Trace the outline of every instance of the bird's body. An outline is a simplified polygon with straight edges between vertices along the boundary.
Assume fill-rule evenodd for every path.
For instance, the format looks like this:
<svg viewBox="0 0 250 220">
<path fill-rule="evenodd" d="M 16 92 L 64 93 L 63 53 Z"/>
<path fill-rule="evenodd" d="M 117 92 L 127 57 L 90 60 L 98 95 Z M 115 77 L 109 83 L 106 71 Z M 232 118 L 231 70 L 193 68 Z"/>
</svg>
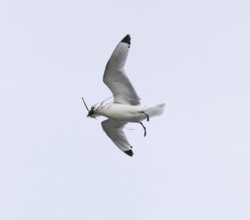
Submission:
<svg viewBox="0 0 250 220">
<path fill-rule="evenodd" d="M 91 107 L 90 111 L 84 101 L 84 103 L 88 111 L 88 116 L 94 118 L 98 116 L 104 116 L 109 118 L 101 123 L 104 131 L 117 146 L 121 150 L 128 155 L 131 156 L 133 155 L 132 147 L 127 140 L 123 130 L 124 125 L 130 122 L 139 123 L 141 124 L 144 130 L 144 136 L 146 136 L 146 127 L 140 122 L 146 119 L 148 122 L 151 117 L 163 114 L 165 104 L 161 104 L 154 106 L 149 107 L 140 105 L 140 99 L 132 85 L 129 80 L 125 74 L 124 67 L 128 53 L 130 47 L 131 41 L 130 35 L 126 35 L 117 46 L 111 56 L 106 66 L 103 78 L 104 83 L 107 85 L 112 92 L 114 97 L 114 102 L 106 104 L 102 103 L 97 104 Z"/>
<path fill-rule="evenodd" d="M 106 117 L 114 121 L 123 122 L 127 123 L 130 122 L 136 122 L 145 120 L 147 118 L 146 114 L 148 114 L 150 118 L 154 116 L 158 113 L 159 114 L 162 112 L 161 109 L 163 110 L 163 105 L 160 105 L 160 112 L 157 111 L 159 109 L 156 107 L 136 106 L 124 104 L 114 103 L 109 103 L 105 105 L 98 111 L 98 114 Z M 156 112 L 152 112 L 152 111 L 155 107 L 156 108 Z"/>
<path fill-rule="evenodd" d="M 138 112 L 143 111 L 143 108 L 140 106 L 134 106 L 125 104 L 109 103 L 102 108 L 100 109 L 99 114 L 108 118 L 115 121 L 124 122 L 135 122 L 143 120 L 146 116 Z"/>
</svg>

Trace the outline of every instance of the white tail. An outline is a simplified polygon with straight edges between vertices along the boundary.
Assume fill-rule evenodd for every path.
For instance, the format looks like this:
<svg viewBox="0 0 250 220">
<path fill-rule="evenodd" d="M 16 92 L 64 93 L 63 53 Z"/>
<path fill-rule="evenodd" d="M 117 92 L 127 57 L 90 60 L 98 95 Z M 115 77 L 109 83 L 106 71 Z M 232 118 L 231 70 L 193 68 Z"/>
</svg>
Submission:
<svg viewBox="0 0 250 220">
<path fill-rule="evenodd" d="M 144 110 L 149 116 L 150 117 L 158 116 L 162 114 L 164 110 L 165 104 L 164 103 L 151 107 L 149 107 Z"/>
</svg>

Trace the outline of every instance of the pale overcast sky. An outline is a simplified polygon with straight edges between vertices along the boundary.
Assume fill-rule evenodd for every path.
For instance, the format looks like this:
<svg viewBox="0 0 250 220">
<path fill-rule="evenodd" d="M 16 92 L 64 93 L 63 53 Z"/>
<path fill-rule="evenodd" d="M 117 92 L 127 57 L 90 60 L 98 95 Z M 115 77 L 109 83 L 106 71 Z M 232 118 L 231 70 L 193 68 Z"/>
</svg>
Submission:
<svg viewBox="0 0 250 220">
<path fill-rule="evenodd" d="M 2 0 L 0 4 L 0 87 L 1 112 L 0 117 L 0 219 L 5 220 L 98 220 L 102 219 L 115 220 L 167 220 L 250 220 L 250 30 L 250 4 L 249 0 L 175 1 L 114 1 L 55 0 L 33 1 Z M 126 66 L 127 73 L 143 103 L 149 105 L 166 102 L 166 110 L 163 116 L 145 122 L 148 134 L 144 139 L 141 125 L 129 125 L 125 131 L 134 149 L 134 154 L 132 158 L 121 152 L 111 141 L 102 130 L 100 122 L 104 119 L 92 120 L 85 117 L 87 113 L 81 99 L 83 95 L 90 106 L 109 97 L 111 93 L 101 80 L 105 65 L 116 45 L 127 33 L 132 36 L 132 43 Z"/>
</svg>

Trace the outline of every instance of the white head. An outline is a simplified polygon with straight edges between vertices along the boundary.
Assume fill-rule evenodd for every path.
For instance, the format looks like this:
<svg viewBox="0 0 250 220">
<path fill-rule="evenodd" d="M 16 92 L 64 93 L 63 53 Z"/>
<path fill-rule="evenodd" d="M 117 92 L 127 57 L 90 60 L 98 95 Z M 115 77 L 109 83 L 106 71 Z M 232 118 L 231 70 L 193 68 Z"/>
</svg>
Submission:
<svg viewBox="0 0 250 220">
<path fill-rule="evenodd" d="M 98 112 L 103 106 L 103 102 L 101 103 L 96 103 L 95 105 L 91 106 L 90 111 L 89 109 L 85 102 L 83 98 L 82 99 L 86 108 L 88 112 L 87 117 L 95 118 L 99 116 Z"/>
</svg>

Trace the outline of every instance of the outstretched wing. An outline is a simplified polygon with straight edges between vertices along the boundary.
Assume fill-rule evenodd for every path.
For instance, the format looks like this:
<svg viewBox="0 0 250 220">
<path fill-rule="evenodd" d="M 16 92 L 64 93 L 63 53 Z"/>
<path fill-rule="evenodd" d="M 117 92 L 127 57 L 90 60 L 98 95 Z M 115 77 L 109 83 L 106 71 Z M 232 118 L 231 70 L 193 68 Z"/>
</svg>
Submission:
<svg viewBox="0 0 250 220">
<path fill-rule="evenodd" d="M 115 49 L 112 54 L 106 66 L 103 78 L 103 82 L 107 85 L 112 92 L 114 97 L 114 102 L 117 103 L 134 105 L 138 105 L 140 103 L 140 99 L 136 93 L 132 85 L 129 80 L 125 74 L 124 67 L 128 54 L 131 42 L 131 38 L 130 35 L 126 35 L 120 42 Z"/>
<path fill-rule="evenodd" d="M 127 140 L 124 132 L 122 129 L 126 123 L 121 123 L 113 121 L 109 119 L 107 119 L 101 123 L 104 131 L 118 148 L 128 155 L 131 156 L 133 156 L 133 152 L 131 149 L 132 147 Z"/>
</svg>

